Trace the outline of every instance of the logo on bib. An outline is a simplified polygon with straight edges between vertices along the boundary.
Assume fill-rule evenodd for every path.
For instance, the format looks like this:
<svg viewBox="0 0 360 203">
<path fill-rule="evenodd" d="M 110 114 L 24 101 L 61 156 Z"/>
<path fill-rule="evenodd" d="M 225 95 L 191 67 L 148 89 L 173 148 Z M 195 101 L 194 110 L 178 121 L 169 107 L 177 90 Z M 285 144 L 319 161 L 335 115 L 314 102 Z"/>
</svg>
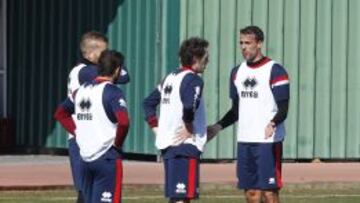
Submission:
<svg viewBox="0 0 360 203">
<path fill-rule="evenodd" d="M 170 84 L 166 84 L 166 85 L 163 90 L 164 94 L 161 102 L 163 104 L 170 104 L 170 96 L 173 89 L 172 85 Z"/>
<path fill-rule="evenodd" d="M 253 90 L 257 84 L 257 81 L 255 77 L 253 78 L 248 77 L 243 83 L 242 83 L 245 89 L 244 91 L 241 91 L 241 95 L 239 95 L 243 98 L 258 98 L 258 92 Z"/>
<path fill-rule="evenodd" d="M 92 105 L 91 100 L 89 98 L 85 99 L 87 98 L 82 98 L 79 104 L 78 105 L 80 108 L 81 113 L 77 113 L 76 116 L 77 114 L 77 119 L 80 120 L 92 120 L 92 112 L 91 114 L 90 109 Z"/>
<path fill-rule="evenodd" d="M 86 99 L 84 98 L 80 101 L 79 106 L 82 112 L 83 111 L 89 111 L 89 108 L 90 110 L 92 104 L 90 100 L 91 99 Z"/>
<path fill-rule="evenodd" d="M 249 77 L 243 82 L 243 85 L 247 90 L 248 88 L 253 89 L 257 84 L 257 82 L 255 78 L 249 78 Z"/>
<path fill-rule="evenodd" d="M 170 85 L 166 85 L 164 89 L 164 91 L 165 95 L 170 94 L 171 94 L 172 90 L 172 86 Z"/>
</svg>

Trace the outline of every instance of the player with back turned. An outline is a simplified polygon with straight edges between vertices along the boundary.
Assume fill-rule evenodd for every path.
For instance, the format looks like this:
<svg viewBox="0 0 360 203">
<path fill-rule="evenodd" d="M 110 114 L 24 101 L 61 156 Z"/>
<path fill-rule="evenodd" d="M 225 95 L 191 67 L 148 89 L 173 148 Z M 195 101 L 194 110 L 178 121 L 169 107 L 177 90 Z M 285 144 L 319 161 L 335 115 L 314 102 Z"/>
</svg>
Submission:
<svg viewBox="0 0 360 203">
<path fill-rule="evenodd" d="M 74 135 L 80 150 L 81 160 L 83 170 L 82 190 L 84 194 L 86 203 L 109 202 L 121 202 L 122 180 L 122 146 L 128 131 L 129 121 L 126 102 L 122 91 L 113 83 L 118 79 L 124 60 L 123 56 L 120 52 L 104 50 L 100 55 L 98 67 L 98 75 L 93 81 L 85 83 L 60 105 L 58 108 L 61 113 L 57 119 L 68 132 Z"/>
</svg>

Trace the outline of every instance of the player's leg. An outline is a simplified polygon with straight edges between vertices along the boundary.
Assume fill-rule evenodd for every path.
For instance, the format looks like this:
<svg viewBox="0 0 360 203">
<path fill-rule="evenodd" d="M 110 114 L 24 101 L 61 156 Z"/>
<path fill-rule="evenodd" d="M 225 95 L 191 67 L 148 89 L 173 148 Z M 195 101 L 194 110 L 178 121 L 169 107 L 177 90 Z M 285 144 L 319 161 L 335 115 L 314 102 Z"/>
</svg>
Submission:
<svg viewBox="0 0 360 203">
<path fill-rule="evenodd" d="M 84 169 L 82 163 L 81 165 L 82 160 L 80 154 L 80 150 L 75 140 L 75 138 L 71 138 L 68 140 L 69 146 L 69 153 L 70 165 L 73 179 L 74 185 L 75 188 L 78 193 L 77 203 L 84 203 L 84 199 L 82 189 L 83 180 L 84 176 Z"/>
<path fill-rule="evenodd" d="M 163 160 L 164 168 L 164 176 L 165 180 L 164 187 L 164 194 L 165 198 L 171 199 L 170 198 L 170 190 L 171 192 L 170 183 L 171 179 L 169 177 L 169 159 L 165 159 Z"/>
<path fill-rule="evenodd" d="M 92 201 L 91 200 L 91 199 L 93 191 L 92 192 L 93 183 L 94 179 L 93 174 L 90 167 L 89 168 L 90 164 L 89 163 L 82 161 L 84 171 L 83 173 L 82 190 L 82 197 L 83 197 L 82 201 L 87 203 Z"/>
<path fill-rule="evenodd" d="M 94 182 L 93 187 L 92 202 L 102 202 L 121 203 L 122 191 L 122 185 L 123 171 L 122 160 L 120 155 L 115 148 L 111 148 L 102 156 L 92 164 L 93 169 L 94 173 Z"/>
<path fill-rule="evenodd" d="M 282 142 L 277 143 L 259 144 L 259 155 L 260 159 L 258 160 L 259 168 L 259 178 L 261 182 L 260 187 L 262 189 L 262 193 L 263 199 L 265 203 L 276 203 L 280 202 L 279 193 L 280 188 L 281 190 L 282 184 L 281 168 L 282 152 Z"/>
<path fill-rule="evenodd" d="M 237 167 L 238 188 L 242 190 L 243 188 L 245 197 L 248 203 L 259 203 L 261 200 L 261 190 L 259 190 L 257 184 L 258 176 L 256 171 L 258 166 L 254 160 L 256 159 L 256 154 L 253 154 L 253 152 L 254 144 L 248 143 L 238 143 L 237 166 Z"/>
<path fill-rule="evenodd" d="M 199 197 L 198 191 L 199 183 L 199 160 L 197 159 L 185 157 L 178 157 L 174 158 L 167 159 L 166 175 L 167 181 L 166 179 L 167 185 L 167 197 L 171 200 L 168 202 L 186 203 L 191 201 L 189 200 L 195 199 Z"/>
<path fill-rule="evenodd" d="M 249 189 L 244 191 L 245 192 L 245 196 L 247 203 L 260 203 L 261 201 L 261 190 L 253 189 Z"/>
<path fill-rule="evenodd" d="M 272 190 L 263 190 L 262 193 L 263 198 L 264 202 L 265 203 L 279 203 L 280 201 L 279 195 L 279 191 L 278 189 L 274 189 Z"/>
<path fill-rule="evenodd" d="M 165 191 L 165 197 L 168 198 L 169 198 L 169 203 L 178 202 L 180 203 L 184 201 L 177 201 L 173 199 L 171 199 L 171 193 L 170 195 L 171 187 L 170 189 L 171 182 L 170 184 L 171 179 L 169 177 L 169 159 L 164 159 L 164 163 L 165 177 L 165 183 L 164 187 Z"/>
</svg>

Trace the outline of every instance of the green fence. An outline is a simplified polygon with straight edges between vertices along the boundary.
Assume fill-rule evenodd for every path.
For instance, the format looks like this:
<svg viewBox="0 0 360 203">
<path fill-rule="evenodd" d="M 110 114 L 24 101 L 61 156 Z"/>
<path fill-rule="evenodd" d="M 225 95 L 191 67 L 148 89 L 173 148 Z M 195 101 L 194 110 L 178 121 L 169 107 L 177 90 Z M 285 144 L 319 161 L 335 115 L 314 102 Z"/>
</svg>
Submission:
<svg viewBox="0 0 360 203">
<path fill-rule="evenodd" d="M 201 36 L 210 41 L 210 63 L 204 76 L 205 84 L 205 96 L 209 124 L 213 123 L 225 113 L 231 105 L 228 96 L 228 81 L 231 68 L 242 61 L 238 43 L 238 33 L 240 28 L 250 24 L 258 25 L 265 31 L 266 37 L 263 51 L 270 57 L 283 64 L 290 74 L 291 88 L 291 99 L 287 125 L 287 135 L 284 148 L 284 157 L 291 159 L 310 159 L 314 158 L 337 159 L 360 158 L 360 79 L 360 70 L 357 66 L 360 62 L 360 34 L 360 1 L 356 0 L 181 0 L 106 0 L 102 1 L 90 0 L 7 0 L 8 67 L 7 92 L 8 116 L 14 119 L 16 126 L 16 143 L 18 147 L 51 148 L 57 147 L 66 148 L 66 136 L 64 130 L 51 118 L 56 106 L 66 95 L 67 74 L 79 55 L 78 45 L 81 34 L 92 29 L 106 33 L 110 40 L 110 47 L 124 52 L 132 83 L 122 87 L 126 91 L 131 117 L 131 130 L 125 145 L 125 151 L 148 154 L 156 154 L 153 143 L 153 136 L 143 119 L 141 101 L 152 90 L 165 74 L 177 66 L 177 50 L 181 41 L 191 36 Z M 235 142 L 235 127 L 229 127 L 217 138 L 207 145 L 204 157 L 214 159 L 234 158 L 236 153 Z"/>
</svg>

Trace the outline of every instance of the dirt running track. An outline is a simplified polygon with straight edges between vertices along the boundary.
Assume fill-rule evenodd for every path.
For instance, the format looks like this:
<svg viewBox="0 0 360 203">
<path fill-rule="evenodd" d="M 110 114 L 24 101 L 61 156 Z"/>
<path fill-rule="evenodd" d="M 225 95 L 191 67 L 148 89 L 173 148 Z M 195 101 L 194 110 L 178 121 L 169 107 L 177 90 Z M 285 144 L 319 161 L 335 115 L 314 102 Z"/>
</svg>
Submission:
<svg viewBox="0 0 360 203">
<path fill-rule="evenodd" d="M 15 189 L 36 189 L 72 186 L 72 182 L 69 165 L 67 157 L 39 156 L 22 157 L 0 156 L 0 189 L 4 190 Z M 360 182 L 360 163 L 285 163 L 283 166 L 283 179 L 285 183 L 303 183 L 322 182 L 326 183 L 333 182 Z M 136 162 L 132 161 L 124 161 L 124 184 L 163 184 L 163 169 L 161 163 Z M 234 163 L 201 164 L 201 183 L 228 183 L 235 184 L 236 180 Z"/>
</svg>

